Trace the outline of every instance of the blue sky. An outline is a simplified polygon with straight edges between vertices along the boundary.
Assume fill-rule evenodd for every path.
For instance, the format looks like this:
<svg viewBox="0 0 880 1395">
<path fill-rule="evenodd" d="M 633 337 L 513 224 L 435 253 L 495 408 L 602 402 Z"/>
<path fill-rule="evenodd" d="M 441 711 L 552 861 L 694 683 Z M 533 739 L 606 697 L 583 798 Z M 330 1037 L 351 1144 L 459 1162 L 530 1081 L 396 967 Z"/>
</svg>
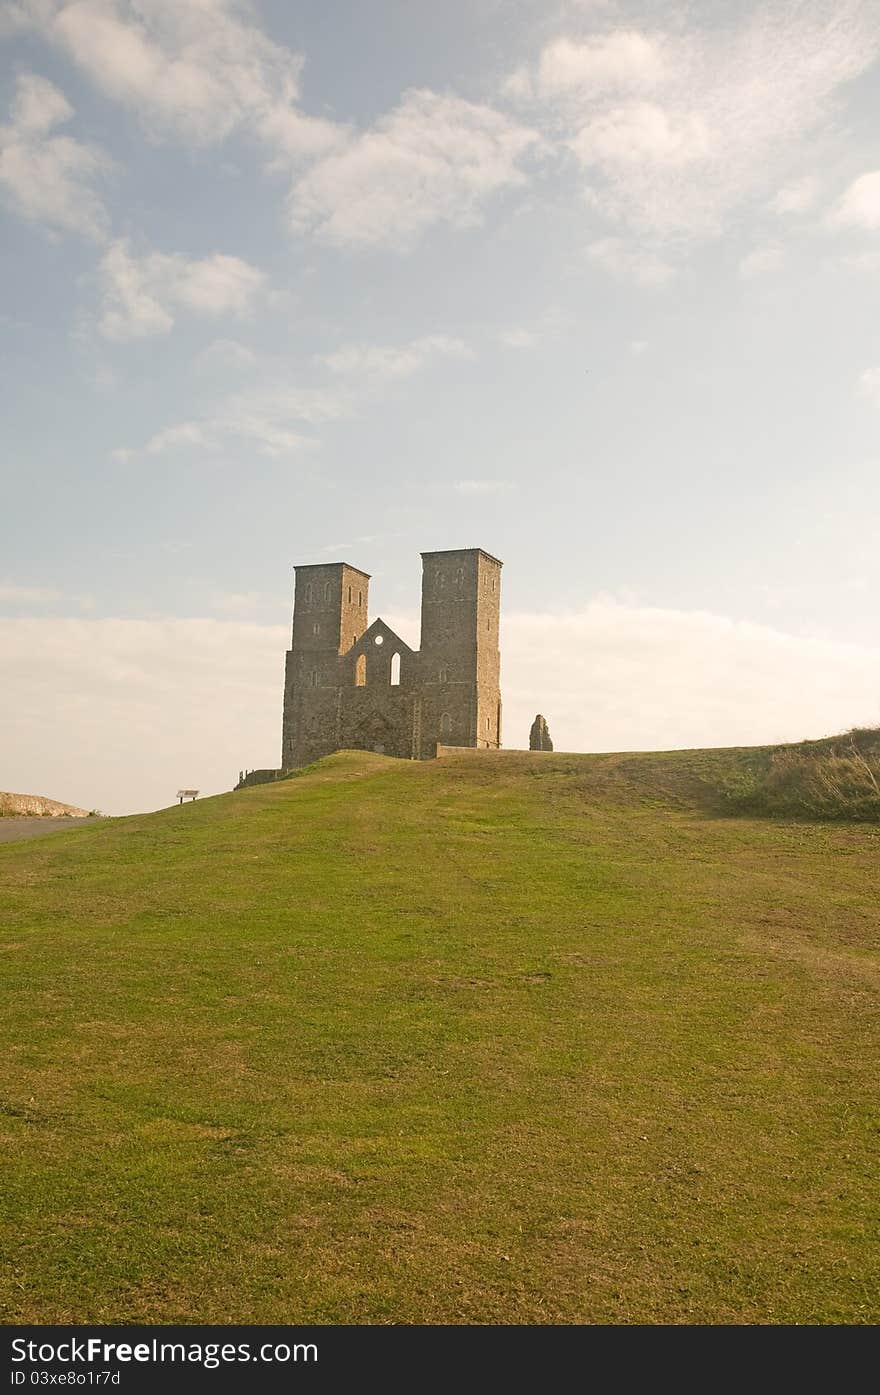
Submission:
<svg viewBox="0 0 880 1395">
<path fill-rule="evenodd" d="M 545 711 L 558 746 L 581 750 L 793 739 L 880 718 L 880 622 L 878 618 L 880 466 L 880 20 L 875 3 L 653 4 L 470 0 L 466 3 L 237 3 L 233 0 L 8 0 L 0 6 L 0 167 L 3 472 L 0 638 L 7 659 L 2 786 L 120 810 L 164 804 L 178 783 L 221 790 L 243 765 L 275 764 L 292 563 L 345 558 L 373 573 L 373 606 L 417 642 L 418 551 L 479 544 L 504 559 L 506 744 L 523 746 L 534 711 Z"/>
</svg>

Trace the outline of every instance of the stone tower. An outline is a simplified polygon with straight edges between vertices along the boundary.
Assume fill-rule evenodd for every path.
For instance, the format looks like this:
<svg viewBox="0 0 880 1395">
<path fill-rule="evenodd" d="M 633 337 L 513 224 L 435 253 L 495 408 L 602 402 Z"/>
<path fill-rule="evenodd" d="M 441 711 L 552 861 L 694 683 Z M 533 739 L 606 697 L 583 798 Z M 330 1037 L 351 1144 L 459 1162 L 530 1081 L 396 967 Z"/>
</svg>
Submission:
<svg viewBox="0 0 880 1395">
<path fill-rule="evenodd" d="M 339 658 L 348 652 L 367 628 L 369 575 L 345 563 L 297 566 L 295 580 L 292 646 L 286 657 L 283 714 L 282 769 L 293 768 L 316 758 L 310 751 L 319 746 L 323 755 L 335 728 Z"/>
<path fill-rule="evenodd" d="M 294 769 L 340 748 L 366 749 L 410 759 L 434 758 L 438 744 L 497 750 L 501 736 L 499 628 L 501 562 L 481 549 L 422 553 L 421 649 L 415 652 L 380 619 L 368 621 L 369 575 L 345 563 L 296 567 L 292 644 L 286 658 L 281 769 Z M 271 778 L 271 772 L 253 772 L 254 777 Z"/>
<path fill-rule="evenodd" d="M 499 645 L 501 562 L 480 549 L 423 553 L 420 653 L 423 691 L 423 724 L 426 740 L 448 745 L 499 749 L 501 738 L 500 656 Z"/>
</svg>

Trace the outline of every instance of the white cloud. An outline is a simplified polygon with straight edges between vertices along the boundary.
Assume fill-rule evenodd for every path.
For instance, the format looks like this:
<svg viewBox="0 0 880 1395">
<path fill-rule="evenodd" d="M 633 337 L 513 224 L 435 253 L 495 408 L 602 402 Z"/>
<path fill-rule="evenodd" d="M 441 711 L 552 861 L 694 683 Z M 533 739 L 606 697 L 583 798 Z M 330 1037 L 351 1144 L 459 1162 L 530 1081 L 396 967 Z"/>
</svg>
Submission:
<svg viewBox="0 0 880 1395">
<path fill-rule="evenodd" d="M 780 215 L 805 213 L 815 205 L 819 190 L 818 182 L 814 176 L 805 176 L 788 182 L 780 188 L 770 203 L 771 210 Z"/>
<path fill-rule="evenodd" d="M 782 250 L 778 246 L 772 245 L 757 246 L 743 257 L 739 264 L 739 274 L 745 279 L 752 279 L 770 273 L 779 269 L 783 263 L 784 257 Z"/>
<path fill-rule="evenodd" d="M 206 423 L 192 421 L 179 423 L 161 430 L 151 438 L 145 450 L 146 454 L 160 454 L 172 449 L 183 446 L 208 447 L 214 444 L 212 432 Z"/>
<path fill-rule="evenodd" d="M 195 363 L 198 370 L 205 374 L 239 373 L 248 370 L 257 364 L 258 356 L 251 348 L 234 340 L 222 338 L 213 341 L 197 356 Z"/>
<path fill-rule="evenodd" d="M 311 228 L 320 239 L 338 245 L 408 247 L 430 226 L 441 221 L 460 227 L 480 223 L 485 202 L 494 194 L 526 182 L 519 162 L 537 141 L 536 134 L 491 107 L 424 90 L 407 91 L 399 105 L 367 131 L 351 139 L 345 147 L 320 159 L 295 182 L 291 197 L 291 217 L 294 228 Z"/>
<path fill-rule="evenodd" d="M 650 89 L 664 77 L 663 39 L 636 31 L 618 30 L 581 40 L 566 36 L 558 37 L 545 46 L 533 68 L 520 67 L 503 84 L 502 90 L 510 98 L 521 101 L 554 99 L 578 108 L 585 102 L 605 94 Z"/>
<path fill-rule="evenodd" d="M 142 456 L 154 456 L 181 449 L 197 449 L 221 453 L 233 442 L 243 442 L 256 447 L 260 454 L 272 458 L 286 457 L 313 448 L 317 442 L 306 428 L 351 415 L 353 401 L 346 393 L 326 391 L 316 388 L 294 388 L 281 383 L 233 394 L 220 404 L 206 410 L 203 416 L 170 425 L 158 431 L 141 447 L 120 447 L 113 451 L 113 458 L 122 465 Z"/>
<path fill-rule="evenodd" d="M 859 394 L 876 405 L 880 406 L 880 365 L 867 368 L 860 376 L 858 383 Z"/>
<path fill-rule="evenodd" d="M 738 204 L 770 188 L 833 107 L 841 86 L 869 67 L 880 49 L 880 32 L 871 0 L 841 0 L 831 8 L 821 0 L 780 0 L 772 6 L 758 6 L 742 19 L 735 6 L 718 12 L 724 29 L 669 28 L 669 32 L 612 31 L 582 40 L 564 35 L 545 46 L 535 63 L 506 87 L 508 97 L 525 104 L 555 138 L 574 152 L 585 172 L 592 203 L 609 217 L 658 236 L 680 240 L 717 234 Z M 812 192 L 805 183 L 781 197 L 780 211 L 802 205 Z"/>
<path fill-rule="evenodd" d="M 676 274 L 674 268 L 655 253 L 647 249 L 629 245 L 619 238 L 606 238 L 590 244 L 586 250 L 590 259 L 603 269 L 616 277 L 646 288 L 660 288 L 668 284 Z"/>
<path fill-rule="evenodd" d="M 55 606 L 61 604 L 66 608 L 74 607 L 81 610 L 91 610 L 95 603 L 91 596 L 64 592 L 52 587 L 37 587 L 7 582 L 1 582 L 0 587 L 0 604 L 20 608 Z"/>
<path fill-rule="evenodd" d="M 474 354 L 462 340 L 441 334 L 425 336 L 399 345 L 349 345 L 316 360 L 332 375 L 329 385 L 292 387 L 289 379 L 295 370 L 276 359 L 261 359 L 249 352 L 239 360 L 239 368 L 249 370 L 257 385 L 229 395 L 194 418 L 170 425 L 157 432 L 140 448 L 122 447 L 112 453 L 118 463 L 182 448 L 191 448 L 221 451 L 233 439 L 254 445 L 262 455 L 281 458 L 314 447 L 318 441 L 308 428 L 353 416 L 394 382 L 406 379 L 434 358 L 469 359 Z M 220 341 L 222 361 L 228 357 L 228 341 Z"/>
<path fill-rule="evenodd" d="M 203 619 L 118 620 L 0 620 L 0 646 L 8 663 L 0 696 L 0 722 L 7 737 L 3 779 L 11 787 L 114 813 L 171 804 L 177 787 L 192 786 L 207 794 L 231 788 L 241 767 L 275 766 L 279 754 L 283 663 L 289 627 Z M 628 750 L 764 743 L 819 736 L 880 718 L 880 648 L 804 638 L 706 613 L 642 608 L 599 599 L 576 615 L 511 613 L 504 621 L 502 643 L 505 746 L 525 748 L 535 712 L 546 714 L 557 750 Z M 418 624 L 389 614 L 389 623 L 417 642 Z"/>
<path fill-rule="evenodd" d="M 579 99 L 628 90 L 643 91 L 660 83 L 666 75 L 662 39 L 635 31 L 615 31 L 578 42 L 566 37 L 554 40 L 543 49 L 538 62 L 535 83 L 538 93 L 545 96 L 569 95 Z"/>
<path fill-rule="evenodd" d="M 0 638 L 11 678 L 0 687 L 0 717 L 9 742 L 3 777 L 10 787 L 61 798 L 116 814 L 171 804 L 177 787 L 200 788 L 205 795 L 233 787 L 241 766 L 277 765 L 280 745 L 280 699 L 287 628 L 216 620 L 1 620 Z"/>
<path fill-rule="evenodd" d="M 649 347 L 649 341 L 642 339 L 638 339 L 630 341 L 630 351 L 633 357 L 639 357 L 646 353 Z"/>
<path fill-rule="evenodd" d="M 266 283 L 263 273 L 237 257 L 219 254 L 202 259 L 188 259 L 178 254 L 149 253 L 139 257 L 132 253 L 127 242 L 121 239 L 110 247 L 102 260 L 99 273 L 102 287 L 103 309 L 99 324 L 102 334 L 109 339 L 122 340 L 167 333 L 174 324 L 174 311 L 181 308 L 204 315 L 243 314 L 249 310 Z"/>
<path fill-rule="evenodd" d="M 335 374 L 373 379 L 392 379 L 410 376 L 422 368 L 431 357 L 474 358 L 473 351 L 460 339 L 443 335 L 431 335 L 421 337 L 398 346 L 380 345 L 351 345 L 343 346 L 329 354 L 320 356 L 319 360 Z"/>
<path fill-rule="evenodd" d="M 863 228 L 872 231 L 880 229 L 880 170 L 867 172 L 855 180 L 846 190 L 832 216 L 832 221 L 839 225 Z"/>
<path fill-rule="evenodd" d="M 856 724 L 880 722 L 880 648 L 806 638 L 709 613 L 637 607 L 599 598 L 580 613 L 567 616 L 511 614 L 503 625 L 502 648 L 506 746 L 527 746 L 529 725 L 538 710 L 546 715 L 557 750 L 628 750 L 772 743 L 834 733 Z"/>
<path fill-rule="evenodd" d="M 47 79 L 35 74 L 23 74 L 18 77 L 12 110 L 13 124 L 22 134 L 45 135 L 52 127 L 69 121 L 74 114 L 73 109 L 64 94 Z"/>
<path fill-rule="evenodd" d="M 49 80 L 35 74 L 21 74 L 17 79 L 10 124 L 0 127 L 0 185 L 14 210 L 27 219 L 57 229 L 73 231 L 95 240 L 103 239 L 106 227 L 106 213 L 94 185 L 112 167 L 107 156 L 99 149 L 68 136 L 51 135 L 53 128 L 70 120 L 74 111 L 63 94 Z"/>
<path fill-rule="evenodd" d="M 509 481 L 494 479 L 466 479 L 455 482 L 453 487 L 456 493 L 471 497 L 489 496 L 507 492 L 513 488 L 513 484 Z"/>
<path fill-rule="evenodd" d="M 246 132 L 266 146 L 272 168 L 298 168 L 290 199 L 292 224 L 336 245 L 408 246 L 428 227 L 440 221 L 463 227 L 480 222 L 486 201 L 498 191 L 524 183 L 520 159 L 537 141 L 536 134 L 492 107 L 429 91 L 411 91 L 370 129 L 359 134 L 344 124 L 308 116 L 299 108 L 302 58 L 267 37 L 253 22 L 245 0 L 20 0 L 5 11 L 62 48 L 102 92 L 139 113 L 153 134 L 204 144 L 218 143 L 237 130 Z"/>
<path fill-rule="evenodd" d="M 243 314 L 248 312 L 265 281 L 263 273 L 240 258 L 223 254 L 215 254 L 206 258 L 188 261 L 179 257 L 173 257 L 173 266 L 169 268 L 171 283 L 170 294 L 183 305 L 195 312 L 209 315 L 230 313 Z"/>
<path fill-rule="evenodd" d="M 39 605 L 50 604 L 61 599 L 63 593 L 53 588 L 24 586 L 11 583 L 0 583 L 0 603 L 6 603 L 30 605 Z"/>
<path fill-rule="evenodd" d="M 274 157 L 288 162 L 329 149 L 340 136 L 334 123 L 306 116 L 297 107 L 302 58 L 269 39 L 250 20 L 249 6 L 234 0 L 39 0 L 20 0 L 11 8 L 22 25 L 28 25 L 62 48 L 104 93 L 138 112 L 156 134 L 170 134 L 202 144 L 218 143 L 236 129 L 245 129 L 266 143 Z"/>
<path fill-rule="evenodd" d="M 880 249 L 845 256 L 840 259 L 842 265 L 857 272 L 869 275 L 880 275 Z"/>
<path fill-rule="evenodd" d="M 638 172 L 647 165 L 656 170 L 673 171 L 704 160 L 711 150 L 711 137 L 705 120 L 701 115 L 669 113 L 656 104 L 640 102 L 603 112 L 584 125 L 569 144 L 583 166 L 623 172 L 629 167 Z"/>
<path fill-rule="evenodd" d="M 533 347 L 536 342 L 536 335 L 527 329 L 519 327 L 515 327 L 499 333 L 499 341 L 508 347 L 519 349 L 525 349 Z"/>
</svg>

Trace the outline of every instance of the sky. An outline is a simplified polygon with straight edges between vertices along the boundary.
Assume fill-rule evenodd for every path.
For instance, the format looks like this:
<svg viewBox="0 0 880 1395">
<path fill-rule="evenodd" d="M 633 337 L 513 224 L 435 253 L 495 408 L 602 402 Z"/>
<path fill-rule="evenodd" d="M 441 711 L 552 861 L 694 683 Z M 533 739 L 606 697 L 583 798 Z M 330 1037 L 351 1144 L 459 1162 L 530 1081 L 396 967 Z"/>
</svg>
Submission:
<svg viewBox="0 0 880 1395">
<path fill-rule="evenodd" d="M 212 794 L 231 787 L 242 769 L 279 763 L 282 680 L 295 564 L 345 560 L 371 573 L 371 607 L 417 646 L 420 551 L 478 546 L 503 559 L 503 744 L 523 748 L 534 713 L 545 713 L 557 750 L 649 749 L 798 740 L 880 721 L 880 13 L 874 0 L 653 3 L 570 0 L 92 0 L 0 0 L 0 479 L 0 787 L 118 813 L 165 806 L 184 785 Z"/>
</svg>

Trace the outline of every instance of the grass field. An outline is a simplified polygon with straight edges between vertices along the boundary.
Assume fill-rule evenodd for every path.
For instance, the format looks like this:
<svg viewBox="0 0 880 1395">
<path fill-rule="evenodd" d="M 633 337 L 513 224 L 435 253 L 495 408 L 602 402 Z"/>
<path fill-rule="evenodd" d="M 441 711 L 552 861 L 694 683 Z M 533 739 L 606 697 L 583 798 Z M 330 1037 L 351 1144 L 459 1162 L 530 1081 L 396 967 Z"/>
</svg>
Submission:
<svg viewBox="0 0 880 1395">
<path fill-rule="evenodd" d="M 6 1000 L 0 1023 L 0 1128 L 4 1152 L 0 1309 L 5 1322 L 869 1323 L 880 1320 L 877 1078 L 880 827 L 721 816 L 713 793 L 748 753 L 709 751 L 635 756 L 467 755 L 421 764 L 344 752 L 289 780 L 147 815 L 105 822 L 0 849 L 0 963 Z"/>
</svg>

